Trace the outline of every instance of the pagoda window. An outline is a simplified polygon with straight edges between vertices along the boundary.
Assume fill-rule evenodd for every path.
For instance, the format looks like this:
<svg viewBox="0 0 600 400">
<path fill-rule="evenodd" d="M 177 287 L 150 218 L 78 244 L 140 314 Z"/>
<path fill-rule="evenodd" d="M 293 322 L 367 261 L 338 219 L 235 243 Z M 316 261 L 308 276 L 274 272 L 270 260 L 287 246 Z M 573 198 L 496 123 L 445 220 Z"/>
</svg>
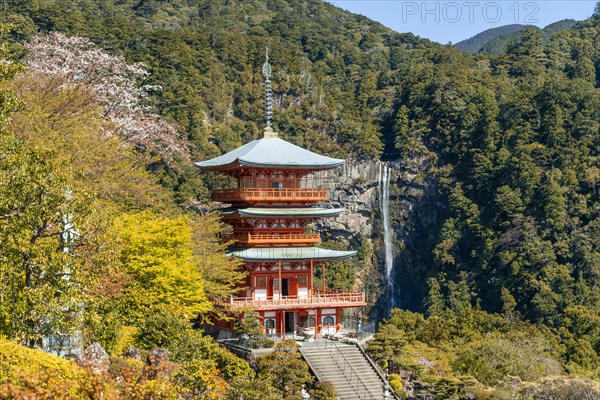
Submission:
<svg viewBox="0 0 600 400">
<path fill-rule="evenodd" d="M 313 317 L 309 316 L 309 317 L 304 316 L 300 318 L 300 325 L 304 328 L 314 328 L 316 324 L 316 322 L 315 317 Z"/>
<path fill-rule="evenodd" d="M 264 323 L 266 329 L 274 329 L 275 327 L 275 320 L 273 319 L 266 319 Z"/>
<path fill-rule="evenodd" d="M 267 286 L 267 277 L 265 276 L 259 276 L 255 277 L 255 287 L 260 288 L 266 288 Z"/>
<path fill-rule="evenodd" d="M 323 318 L 323 325 L 326 326 L 331 326 L 335 325 L 335 318 L 331 316 L 327 316 Z"/>
<path fill-rule="evenodd" d="M 306 275 L 300 275 L 297 280 L 298 284 L 298 286 L 308 286 L 308 276 Z"/>
</svg>

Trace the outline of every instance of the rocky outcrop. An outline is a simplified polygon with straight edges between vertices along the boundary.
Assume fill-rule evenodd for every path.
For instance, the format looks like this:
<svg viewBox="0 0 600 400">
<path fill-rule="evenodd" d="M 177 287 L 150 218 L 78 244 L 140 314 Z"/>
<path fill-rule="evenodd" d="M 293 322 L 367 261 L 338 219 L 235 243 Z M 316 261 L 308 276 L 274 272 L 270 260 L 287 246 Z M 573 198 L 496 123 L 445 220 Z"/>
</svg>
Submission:
<svg viewBox="0 0 600 400">
<path fill-rule="evenodd" d="M 423 305 L 423 300 L 427 294 L 428 288 L 426 283 L 429 276 L 429 268 L 432 264 L 432 252 L 437 240 L 437 234 L 440 225 L 445 217 L 446 204 L 438 194 L 437 179 L 432 171 L 436 161 L 431 157 L 415 157 L 401 162 L 393 163 L 393 171 L 390 201 L 390 209 L 394 239 L 394 266 L 393 273 L 395 305 L 404 308 L 414 310 L 420 310 Z"/>
<path fill-rule="evenodd" d="M 334 207 L 344 207 L 346 211 L 335 219 L 325 220 L 317 225 L 318 230 L 331 233 L 334 239 L 343 239 L 350 241 L 358 234 L 363 234 L 370 238 L 378 228 L 374 228 L 378 197 L 378 186 L 381 168 L 381 161 L 362 161 L 358 162 L 350 160 L 336 172 L 335 181 L 335 188 L 327 205 Z"/>
<path fill-rule="evenodd" d="M 146 359 L 146 365 L 156 367 L 158 367 L 165 363 L 169 362 L 169 351 L 165 349 L 160 348 L 156 348 L 151 351 L 148 355 Z"/>
<path fill-rule="evenodd" d="M 395 305 L 414 309 L 420 307 L 423 297 L 428 265 L 433 243 L 437 239 L 430 234 L 437 231 L 436 227 L 442 219 L 445 206 L 438 197 L 435 178 L 431 172 L 434 162 L 430 157 L 416 157 L 402 162 L 389 162 L 391 177 L 389 187 L 389 210 L 392 229 L 394 268 L 393 272 Z M 384 314 L 386 310 L 384 274 L 385 275 L 382 219 L 380 203 L 382 173 L 385 164 L 379 160 L 365 161 L 348 160 L 344 166 L 338 170 L 335 179 L 336 186 L 332 194 L 329 207 L 345 207 L 345 212 L 336 218 L 319 222 L 316 227 L 326 238 L 346 241 L 351 246 L 357 243 L 357 236 L 361 235 L 371 242 L 371 264 L 377 266 L 378 278 L 374 280 L 374 284 L 379 287 L 378 299 L 380 315 Z"/>
<path fill-rule="evenodd" d="M 165 377 L 170 377 L 176 369 L 176 365 L 169 360 L 169 351 L 161 348 L 157 348 L 152 350 L 151 350 L 146 359 L 146 365 L 143 370 L 142 375 L 145 379 L 154 380 Z"/>
<path fill-rule="evenodd" d="M 97 373 L 107 373 L 111 363 L 109 356 L 99 343 L 96 342 L 86 348 L 83 353 L 78 363 L 80 366 L 89 368 Z"/>
<path fill-rule="evenodd" d="M 142 356 L 140 350 L 131 344 L 125 351 L 123 354 L 124 357 L 130 358 L 141 361 L 142 360 Z"/>
</svg>

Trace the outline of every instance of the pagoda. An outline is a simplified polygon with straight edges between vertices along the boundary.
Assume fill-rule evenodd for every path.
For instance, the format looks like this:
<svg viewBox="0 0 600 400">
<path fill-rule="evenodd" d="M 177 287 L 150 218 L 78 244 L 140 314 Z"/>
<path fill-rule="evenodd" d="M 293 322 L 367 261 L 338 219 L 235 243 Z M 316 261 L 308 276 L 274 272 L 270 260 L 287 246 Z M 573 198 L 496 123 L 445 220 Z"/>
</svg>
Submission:
<svg viewBox="0 0 600 400">
<path fill-rule="evenodd" d="M 309 230 L 309 225 L 320 219 L 335 217 L 344 211 L 339 208 L 323 208 L 316 204 L 328 199 L 332 182 L 331 171 L 342 165 L 344 160 L 319 155 L 281 139 L 271 126 L 272 106 L 270 79 L 271 67 L 267 61 L 263 67 L 266 91 L 266 126 L 263 137 L 213 159 L 195 163 L 203 171 L 214 171 L 229 176 L 233 187 L 212 190 L 212 200 L 231 205 L 221 211 L 223 220 L 232 230 L 222 239 L 232 244 L 229 254 L 241 260 L 248 275 L 246 287 L 229 300 L 228 309 L 240 320 L 249 309 L 259 314 L 266 334 L 283 336 L 287 333 L 299 333 L 309 337 L 337 333 L 340 328 L 342 309 L 366 306 L 364 292 L 346 292 L 326 289 L 326 263 L 352 258 L 356 251 L 339 251 L 316 247 L 320 241 L 320 235 Z M 316 270 L 321 271 L 321 285 L 317 289 L 313 283 Z M 219 328 L 232 328 L 232 323 Z"/>
</svg>

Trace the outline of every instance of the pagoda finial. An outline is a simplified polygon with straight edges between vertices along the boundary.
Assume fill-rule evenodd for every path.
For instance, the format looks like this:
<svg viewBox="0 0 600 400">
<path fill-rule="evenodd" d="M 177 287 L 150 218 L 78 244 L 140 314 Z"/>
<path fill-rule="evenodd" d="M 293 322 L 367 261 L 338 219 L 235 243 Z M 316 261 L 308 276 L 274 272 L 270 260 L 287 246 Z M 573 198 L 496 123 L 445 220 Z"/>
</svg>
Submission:
<svg viewBox="0 0 600 400">
<path fill-rule="evenodd" d="M 273 131 L 272 126 L 272 108 L 273 110 L 272 97 L 271 74 L 272 70 L 269 61 L 268 47 L 266 47 L 266 62 L 263 64 L 262 71 L 264 79 L 265 89 L 265 103 L 266 107 L 265 114 L 266 126 L 264 130 L 264 137 L 278 137 L 277 133 Z"/>
</svg>

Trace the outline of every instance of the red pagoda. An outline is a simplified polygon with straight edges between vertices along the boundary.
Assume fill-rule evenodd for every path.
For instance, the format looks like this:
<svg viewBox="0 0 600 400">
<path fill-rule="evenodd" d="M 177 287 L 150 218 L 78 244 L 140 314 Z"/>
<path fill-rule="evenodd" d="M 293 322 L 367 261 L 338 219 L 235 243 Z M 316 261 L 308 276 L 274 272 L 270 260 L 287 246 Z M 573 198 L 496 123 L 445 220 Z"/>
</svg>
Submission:
<svg viewBox="0 0 600 400">
<path fill-rule="evenodd" d="M 331 184 L 330 172 L 343 164 L 344 160 L 322 156 L 280 139 L 271 127 L 271 106 L 270 67 L 267 59 L 263 69 L 267 91 L 267 126 L 262 137 L 217 158 L 195 163 L 202 170 L 219 172 L 233 178 L 236 187 L 211 191 L 213 200 L 231 205 L 222 210 L 223 221 L 232 227 L 231 234 L 223 238 L 233 244 L 229 254 L 241 260 L 248 273 L 247 287 L 230 300 L 229 308 L 236 318 L 243 318 L 243 312 L 252 309 L 260 315 L 266 334 L 283 336 L 287 333 L 299 333 L 309 337 L 339 332 L 342 309 L 366 306 L 364 293 L 328 290 L 325 284 L 327 262 L 347 259 L 355 255 L 355 251 L 338 251 L 317 247 L 321 236 L 307 229 L 314 221 L 339 215 L 344 210 L 319 207 L 317 203 L 327 200 Z M 312 281 L 318 268 L 321 273 L 321 287 L 315 288 Z"/>
</svg>

